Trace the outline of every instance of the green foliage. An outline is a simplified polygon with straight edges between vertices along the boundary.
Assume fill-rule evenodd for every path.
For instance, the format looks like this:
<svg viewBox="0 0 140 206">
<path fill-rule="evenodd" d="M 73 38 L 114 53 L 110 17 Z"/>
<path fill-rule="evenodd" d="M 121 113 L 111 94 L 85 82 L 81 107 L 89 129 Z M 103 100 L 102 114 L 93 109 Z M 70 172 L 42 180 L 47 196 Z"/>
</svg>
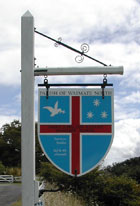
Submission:
<svg viewBox="0 0 140 206">
<path fill-rule="evenodd" d="M 5 166 L 20 166 L 21 152 L 21 125 L 18 120 L 14 120 L 11 124 L 6 124 L 1 128 L 0 139 L 0 159 Z"/>
<path fill-rule="evenodd" d="M 70 191 L 75 194 L 82 198 L 86 201 L 88 206 L 96 206 L 94 205 L 103 206 L 136 206 L 140 205 L 140 157 L 135 158 L 128 160 L 121 163 L 117 163 L 112 166 L 108 166 L 105 170 L 100 170 L 98 167 L 91 172 L 81 177 L 72 177 L 67 175 L 56 169 L 53 165 L 45 161 L 47 160 L 42 151 L 39 144 L 37 136 L 37 123 L 36 125 L 36 158 L 37 172 L 40 172 L 40 175 L 45 179 L 51 183 L 55 183 L 55 185 L 61 188 L 65 191 Z M 9 124 L 5 124 L 1 129 L 0 136 L 0 174 L 12 174 L 17 176 L 21 174 L 20 168 L 21 162 L 21 122 L 15 120 Z"/>
<path fill-rule="evenodd" d="M 100 180 L 102 184 L 100 184 L 98 196 L 100 201 L 101 202 L 106 206 L 110 205 L 113 206 L 124 205 L 122 206 L 140 205 L 140 185 L 137 184 L 136 181 L 124 176 L 118 176 L 120 177 L 115 176 L 111 176 L 103 175 Z"/>
<path fill-rule="evenodd" d="M 105 170 L 110 173 L 114 175 L 119 176 L 123 175 L 131 178 L 134 179 L 140 184 L 140 157 L 135 157 L 120 163 L 116 163 L 112 166 L 108 166 Z"/>
<path fill-rule="evenodd" d="M 48 161 L 46 157 L 42 151 L 41 147 L 40 146 L 39 140 L 38 139 L 38 135 L 37 130 L 38 132 L 37 126 L 38 126 L 36 122 L 35 127 L 35 140 L 36 146 L 35 150 L 36 154 L 36 173 L 39 174 L 40 172 L 41 163 L 44 162 Z"/>
<path fill-rule="evenodd" d="M 2 126 L 0 134 L 0 161 L 7 167 L 20 167 L 21 165 L 21 123 L 17 120 L 15 120 L 9 124 L 6 124 Z M 40 169 L 40 165 L 42 161 L 47 161 L 47 160 L 43 154 L 43 153 L 40 146 L 37 135 L 37 124 L 36 122 L 35 129 L 36 147 L 36 172 L 39 173 Z"/>
<path fill-rule="evenodd" d="M 98 168 L 88 174 L 81 177 L 75 177 L 69 176 L 63 173 L 57 169 L 51 164 L 49 162 L 47 163 L 43 163 L 41 166 L 41 171 L 40 175 L 44 177 L 45 180 L 51 182 L 49 183 L 54 183 L 59 187 L 64 186 L 62 187 L 65 192 L 67 191 L 71 191 L 74 194 L 76 194 L 81 197 L 86 201 L 88 202 L 89 206 L 92 205 L 94 205 L 97 201 L 97 190 L 98 182 L 97 180 L 102 173 L 102 172 L 98 170 Z M 93 204 L 90 204 L 91 203 Z"/>
<path fill-rule="evenodd" d="M 0 164 L 0 173 L 1 175 L 5 173 L 5 167 L 2 163 L 1 161 Z"/>
<path fill-rule="evenodd" d="M 97 168 L 91 172 L 81 177 L 77 177 L 77 178 L 69 176 L 56 169 L 52 164 L 48 163 L 43 163 L 41 167 L 41 176 L 42 176 L 48 181 L 52 183 L 54 183 L 59 187 L 63 185 L 64 192 L 65 191 L 69 191 L 69 189 L 72 193 L 76 194 L 81 197 L 87 202 L 88 206 L 93 206 L 97 205 L 102 206 L 117 206 L 121 205 L 126 206 L 136 206 L 140 205 L 140 185 L 134 180 L 125 176 L 120 176 L 118 177 Z"/>
<path fill-rule="evenodd" d="M 62 184 L 65 185 L 66 189 L 68 187 L 69 183 L 72 179 L 70 176 L 68 176 L 60 171 L 61 170 L 56 169 L 53 165 L 48 162 L 42 162 L 41 165 L 40 176 L 47 180 L 48 182 L 52 183 L 56 183 L 58 185 Z"/>
</svg>

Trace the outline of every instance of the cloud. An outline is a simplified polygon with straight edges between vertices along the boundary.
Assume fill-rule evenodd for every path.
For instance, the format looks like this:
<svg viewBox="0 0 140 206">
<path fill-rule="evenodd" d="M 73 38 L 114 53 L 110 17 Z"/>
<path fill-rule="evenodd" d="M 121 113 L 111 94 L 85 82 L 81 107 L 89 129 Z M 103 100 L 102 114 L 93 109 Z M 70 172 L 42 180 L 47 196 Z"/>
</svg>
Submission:
<svg viewBox="0 0 140 206">
<path fill-rule="evenodd" d="M 0 23 L 0 60 L 1 64 L 0 73 L 1 79 L 0 84 L 1 88 L 0 123 L 1 127 L 5 123 L 13 121 L 15 119 L 20 119 L 20 91 L 15 89 L 20 87 L 20 46 L 20 42 L 21 30 L 20 32 L 21 16 L 29 9 L 34 17 L 35 23 L 35 27 L 40 31 L 56 39 L 62 37 L 63 42 L 75 48 L 80 50 L 81 44 L 85 42 L 89 44 L 90 48 L 88 55 L 103 62 L 108 65 L 118 66 L 123 64 L 124 68 L 124 76 L 108 76 L 108 81 L 114 84 L 115 92 L 115 136 L 113 145 L 107 157 L 108 162 L 120 161 L 136 155 L 140 155 L 138 147 L 140 144 L 139 138 L 140 134 L 140 128 L 139 124 L 140 112 L 139 108 L 140 102 L 140 67 L 139 69 L 140 61 L 139 55 L 140 53 L 140 37 L 139 33 L 140 23 L 140 10 L 139 1 L 133 0 L 121 1 L 123 0 L 90 0 L 72 1 L 59 0 L 59 2 L 55 0 L 49 0 L 35 1 L 29 0 L 21 1 L 13 0 L 11 5 L 8 6 L 10 1 L 6 0 L 0 3 L 0 10 L 1 14 Z M 36 64 L 40 67 L 95 66 L 100 65 L 93 61 L 85 58 L 82 64 L 76 64 L 75 59 L 77 54 L 62 47 L 55 48 L 53 42 L 35 34 L 35 50 Z M 84 76 L 61 76 L 49 77 L 49 83 L 88 83 L 98 83 L 102 82 L 102 76 L 92 76 L 86 75 Z M 36 83 L 43 83 L 43 78 L 36 78 Z M 35 97 L 35 104 L 37 105 L 37 88 L 36 86 Z M 37 106 L 35 114 L 37 120 Z M 10 92 L 14 89 L 15 93 Z"/>
<path fill-rule="evenodd" d="M 27 2 L 20 2 L 20 4 L 15 0 L 14 0 L 16 7 L 12 10 L 11 8 L 7 8 L 6 2 L 1 6 L 1 12 L 2 16 L 1 23 L 1 29 L 5 31 L 1 33 L 0 43 L 1 47 L 1 59 L 5 69 L 1 71 L 1 75 L 5 77 L 2 79 L 1 84 L 20 84 L 18 70 L 20 67 L 20 19 L 22 14 L 28 9 L 32 8 L 31 11 L 34 16 L 37 29 L 57 39 L 57 37 L 61 36 L 65 42 L 79 49 L 80 47 L 79 40 L 82 44 L 83 39 L 91 44 L 91 49 L 88 54 L 108 64 L 117 65 L 124 65 L 129 71 L 134 69 L 136 64 L 139 65 L 139 57 L 138 59 L 139 50 L 138 44 L 131 42 L 124 45 L 124 41 L 121 38 L 127 39 L 126 35 L 130 36 L 129 28 L 133 31 L 131 37 L 135 37 L 138 41 L 137 34 L 138 36 L 137 28 L 139 28 L 138 23 L 139 7 L 137 7 L 137 2 L 130 0 L 126 4 L 119 0 L 120 1 L 105 0 L 103 4 L 102 0 L 96 1 L 87 0 L 89 2 L 81 1 L 72 1 L 66 2 L 62 0 L 57 4 L 55 0 L 46 2 L 44 0 L 40 5 L 40 1 L 35 1 L 33 5 L 31 0 Z M 74 65 L 74 59 L 76 54 L 62 47 L 56 48 L 53 47 L 53 42 L 42 37 L 35 35 L 35 41 L 36 45 L 35 52 L 37 59 L 36 63 L 40 66 L 51 66 Z M 82 65 L 91 65 L 95 64 L 93 61 L 85 60 Z M 7 17 L 4 12 L 6 8 L 11 18 Z M 7 25 L 5 28 L 5 21 Z M 127 81 L 127 77 L 125 81 Z"/>
<path fill-rule="evenodd" d="M 105 160 L 105 164 L 111 164 L 115 162 L 118 162 L 131 158 L 131 157 L 140 156 L 140 150 L 138 150 L 138 145 L 140 145 L 140 129 L 139 125 L 140 123 L 140 119 L 124 119 L 126 120 L 121 120 L 115 123 L 115 131 L 114 140 L 110 151 L 107 156 Z"/>
<path fill-rule="evenodd" d="M 140 106 L 139 91 L 134 92 L 133 90 L 131 93 L 126 91 L 122 96 L 120 93 L 117 95 L 115 95 L 114 107 L 115 113 L 115 121 L 123 120 L 133 118 L 135 119 L 139 118 L 140 115 L 139 104 Z"/>
<path fill-rule="evenodd" d="M 17 120 L 21 121 L 21 118 L 19 116 L 13 115 L 9 116 L 11 115 L 1 115 L 0 118 L 0 128 L 5 124 L 10 123 L 15 120 Z"/>
<path fill-rule="evenodd" d="M 128 73 L 125 77 L 124 75 L 123 81 L 122 81 L 120 86 L 122 86 L 122 87 L 131 89 L 133 88 L 135 90 L 140 89 L 140 70 L 139 65 L 134 66 L 136 65 L 135 64 L 131 67 L 131 71 L 133 67 L 133 71 L 129 72 L 128 70 Z M 127 67 L 126 68 L 127 70 Z"/>
<path fill-rule="evenodd" d="M 124 104 L 139 104 L 140 102 L 140 92 L 138 91 L 134 92 L 133 92 L 129 95 L 125 96 L 122 100 Z"/>
<path fill-rule="evenodd" d="M 20 109 L 21 111 L 20 100 L 20 90 L 17 88 L 7 86 L 7 87 L 2 88 L 1 86 L 0 91 L 2 98 L 1 97 L 0 112 L 0 127 L 4 124 L 14 120 L 15 119 L 22 119 L 20 118 L 21 114 Z"/>
<path fill-rule="evenodd" d="M 20 78 L 21 80 L 20 73 L 20 55 L 19 50 L 13 49 L 10 50 L 1 52 L 0 53 L 0 63 L 1 61 L 0 69 L 0 73 L 1 79 L 0 84 L 3 85 L 8 86 L 13 85 L 19 85 L 20 83 Z"/>
<path fill-rule="evenodd" d="M 119 12 L 116 15 L 114 19 L 112 13 L 113 11 L 115 15 L 115 13 L 112 9 L 112 12 L 109 12 L 107 16 L 105 18 L 103 17 L 101 18 L 105 20 L 101 22 L 97 21 L 99 24 L 95 25 L 88 30 L 84 32 L 83 31 L 80 39 L 86 40 L 87 38 L 90 43 L 93 42 L 108 43 L 112 42 L 113 43 L 119 42 L 117 43 L 129 44 L 135 42 L 139 45 L 140 43 L 139 27 L 140 25 L 139 21 L 140 15 L 140 8 L 135 6 L 131 11 L 127 10 L 128 13 L 127 14 Z M 110 19 L 110 21 L 106 22 L 106 21 L 109 17 Z M 121 18 L 119 18 L 119 14 L 121 14 Z"/>
</svg>

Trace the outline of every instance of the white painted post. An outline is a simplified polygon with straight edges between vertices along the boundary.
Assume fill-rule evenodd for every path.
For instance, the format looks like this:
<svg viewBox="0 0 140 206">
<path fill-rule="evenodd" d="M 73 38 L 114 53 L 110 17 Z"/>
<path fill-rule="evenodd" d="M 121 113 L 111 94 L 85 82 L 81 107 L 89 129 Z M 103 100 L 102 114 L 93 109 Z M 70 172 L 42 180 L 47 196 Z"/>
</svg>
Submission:
<svg viewBox="0 0 140 206">
<path fill-rule="evenodd" d="M 22 119 L 22 173 L 22 206 L 34 206 L 34 199 L 35 193 L 34 189 L 35 171 L 35 133 L 34 112 L 34 70 L 33 72 L 34 64 L 34 19 L 30 12 L 28 11 L 22 16 L 21 21 L 21 87 L 22 115 L 21 113 Z"/>
</svg>

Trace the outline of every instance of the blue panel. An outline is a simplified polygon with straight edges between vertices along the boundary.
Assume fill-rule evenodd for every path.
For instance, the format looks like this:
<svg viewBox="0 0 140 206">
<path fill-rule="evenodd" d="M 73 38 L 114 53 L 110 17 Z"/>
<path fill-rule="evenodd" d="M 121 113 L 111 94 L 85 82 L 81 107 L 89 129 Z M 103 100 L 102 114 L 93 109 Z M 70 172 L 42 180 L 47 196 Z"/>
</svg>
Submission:
<svg viewBox="0 0 140 206">
<path fill-rule="evenodd" d="M 104 156 L 110 144 L 112 135 L 82 135 L 82 171 L 83 173 L 93 168 Z"/>
<path fill-rule="evenodd" d="M 41 96 L 40 99 L 40 123 L 69 123 L 70 119 L 70 114 L 69 109 L 70 104 L 69 99 L 71 99 L 67 96 L 49 96 L 48 100 L 45 96 Z M 58 113 L 53 113 L 53 112 L 55 109 L 56 106 L 56 112 Z"/>
<path fill-rule="evenodd" d="M 111 97 L 109 96 L 105 96 L 104 100 L 103 98 L 102 100 L 102 96 L 83 96 L 82 99 L 82 122 L 85 123 L 110 123 L 112 122 L 111 107 Z"/>
<path fill-rule="evenodd" d="M 63 170 L 67 172 L 70 172 L 70 139 L 69 135 L 59 135 L 55 134 L 57 135 L 40 135 L 40 139 L 45 152 L 50 159 L 51 159 L 51 161 Z"/>
</svg>

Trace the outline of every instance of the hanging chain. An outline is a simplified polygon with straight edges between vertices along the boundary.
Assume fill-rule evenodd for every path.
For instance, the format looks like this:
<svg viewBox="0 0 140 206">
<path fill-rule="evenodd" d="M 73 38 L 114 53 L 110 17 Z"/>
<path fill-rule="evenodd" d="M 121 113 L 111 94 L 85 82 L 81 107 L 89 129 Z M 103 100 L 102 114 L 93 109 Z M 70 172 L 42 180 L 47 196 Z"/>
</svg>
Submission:
<svg viewBox="0 0 140 206">
<path fill-rule="evenodd" d="M 103 84 L 107 84 L 107 74 L 104 74 L 103 77 Z"/>
<path fill-rule="evenodd" d="M 48 84 L 48 80 L 46 74 L 44 77 L 44 84 Z"/>
</svg>

